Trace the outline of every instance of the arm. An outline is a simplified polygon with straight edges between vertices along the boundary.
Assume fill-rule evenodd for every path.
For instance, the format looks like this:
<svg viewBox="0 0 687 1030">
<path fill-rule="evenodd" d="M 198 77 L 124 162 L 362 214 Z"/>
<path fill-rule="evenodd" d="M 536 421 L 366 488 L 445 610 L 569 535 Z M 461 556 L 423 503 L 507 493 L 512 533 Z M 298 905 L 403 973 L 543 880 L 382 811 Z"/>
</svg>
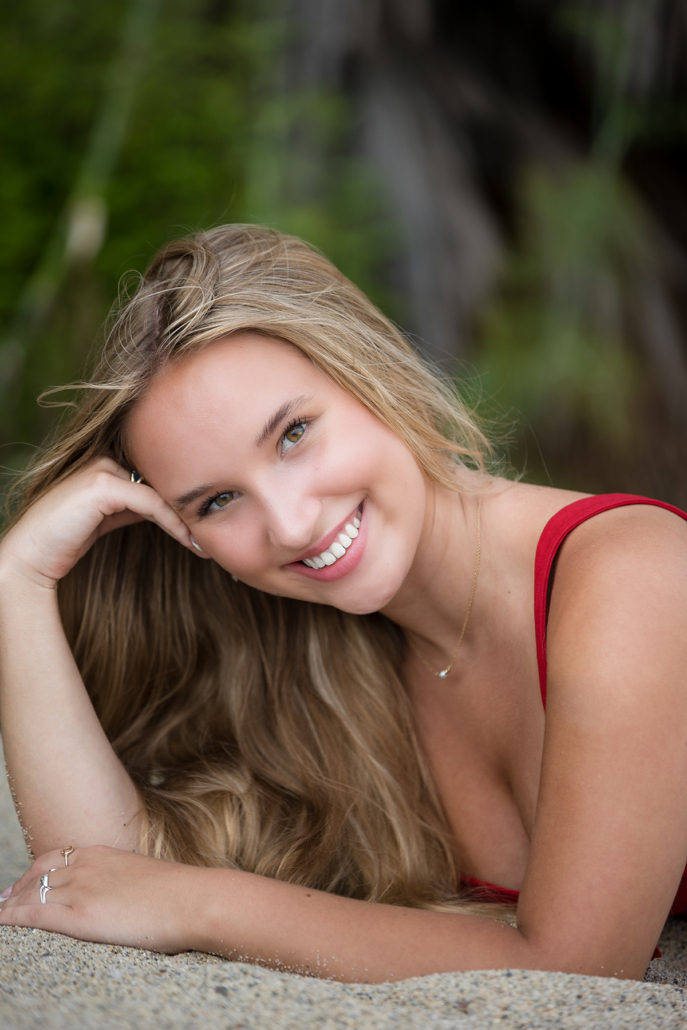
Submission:
<svg viewBox="0 0 687 1030">
<path fill-rule="evenodd" d="M 178 518 L 149 487 L 130 483 L 128 475 L 111 460 L 106 458 L 58 485 L 33 505 L 0 544 L 0 717 L 8 775 L 26 837 L 36 855 L 58 846 L 102 843 L 127 848 L 135 847 L 139 798 L 131 779 L 115 755 L 99 723 L 63 633 L 57 602 L 57 584 L 99 535 L 119 526 L 146 518 L 154 519 L 188 547 L 188 531 Z"/>
<path fill-rule="evenodd" d="M 469 915 L 417 911 L 350 900 L 240 872 L 192 868 L 103 848 L 78 851 L 71 866 L 50 875 L 49 905 L 37 905 L 37 876 L 58 863 L 56 854 L 46 855 L 16 886 L 1 912 L 0 923 L 38 926 L 88 939 L 177 951 L 193 948 L 349 981 L 381 981 L 451 970 L 512 967 L 637 978 L 643 975 L 678 884 L 687 856 L 687 528 L 665 512 L 624 508 L 608 514 L 604 531 L 575 532 L 560 559 L 551 613 L 549 639 L 550 692 L 540 795 L 528 869 L 519 907 L 517 928 Z M 626 509 L 635 517 L 628 556 Z"/>
<path fill-rule="evenodd" d="M 65 638 L 60 619 L 55 588 L 36 585 L 18 577 L 0 577 L 0 707 L 5 763 L 27 844 L 36 855 L 58 846 L 104 843 L 126 848 L 136 846 L 135 814 L 140 806 L 136 788 L 114 753 L 98 721 Z"/>
<path fill-rule="evenodd" d="M 545 742 L 534 839 L 518 912 L 519 925 L 529 939 L 546 948 L 564 948 L 567 956 L 603 974 L 624 968 L 624 975 L 641 977 L 665 921 L 687 861 L 687 522 L 669 512 L 646 506 L 633 506 L 604 513 L 578 528 L 564 544 L 558 564 L 549 617 L 548 646 L 549 678 Z"/>
</svg>

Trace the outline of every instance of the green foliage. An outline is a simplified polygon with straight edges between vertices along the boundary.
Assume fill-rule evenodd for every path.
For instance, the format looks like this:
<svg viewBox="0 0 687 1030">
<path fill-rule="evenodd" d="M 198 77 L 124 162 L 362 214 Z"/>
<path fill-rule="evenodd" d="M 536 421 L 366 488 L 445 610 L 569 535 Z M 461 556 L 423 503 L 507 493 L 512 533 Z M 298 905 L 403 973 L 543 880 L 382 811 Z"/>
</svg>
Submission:
<svg viewBox="0 0 687 1030">
<path fill-rule="evenodd" d="M 82 6 L 62 0 L 29 0 L 21 4 L 4 6 L 0 24 L 0 207 L 2 211 L 3 246 L 0 250 L 0 318 L 5 325 L 13 315 L 19 291 L 36 264 L 69 193 L 78 168 L 81 152 L 95 114 L 102 77 L 103 61 L 109 62 L 119 32 L 120 6 L 113 0 L 104 0 L 93 7 L 87 20 L 81 19 Z"/>
<path fill-rule="evenodd" d="M 486 379 L 486 389 L 496 391 L 499 403 L 513 406 L 534 423 L 560 436 L 582 421 L 590 424 L 603 441 L 620 444 L 628 437 L 630 403 L 636 383 L 635 363 L 624 342 L 627 335 L 627 293 L 637 269 L 646 258 L 641 218 L 631 194 L 608 168 L 589 164 L 557 176 L 539 171 L 529 173 L 523 185 L 521 204 L 523 223 L 521 244 L 508 265 L 499 302 L 485 315 L 480 360 Z"/>
<path fill-rule="evenodd" d="M 347 104 L 339 97 L 284 94 L 279 77 L 286 29 L 279 0 L 162 0 L 147 52 L 125 24 L 152 12 L 156 0 L 129 0 L 128 8 L 112 0 L 86 6 L 76 0 L 24 0 L 23 4 L 6 6 L 0 18 L 0 134 L 3 138 L 0 178 L 3 236 L 0 265 L 0 429 L 4 444 L 39 440 L 50 417 L 35 406 L 35 397 L 47 386 L 76 378 L 125 271 L 144 268 L 157 248 L 175 235 L 231 221 L 260 221 L 300 234 L 323 250 L 363 288 L 385 300 L 376 287 L 379 266 L 393 244 L 376 185 L 364 167 L 343 155 L 351 123 Z M 122 145 L 111 161 L 107 156 L 107 126 L 124 124 L 124 104 L 132 104 Z M 20 464 L 23 454 L 6 445 L 2 464 Z M 298 147 L 304 137 L 314 149 Z M 91 168 L 100 169 L 95 186 Z"/>
<path fill-rule="evenodd" d="M 319 248 L 378 304 L 393 313 L 397 302 L 384 290 L 382 270 L 385 261 L 399 244 L 394 225 L 386 214 L 380 184 L 365 162 L 346 153 L 346 142 L 353 128 L 349 106 L 340 94 L 301 92 L 288 95 L 271 94 L 260 106 L 249 156 L 245 205 L 247 220 L 272 225 L 303 238 Z"/>
<path fill-rule="evenodd" d="M 560 26 L 585 43 L 593 56 L 595 83 L 594 87 L 595 127 L 593 152 L 596 158 L 618 166 L 630 145 L 640 138 L 652 134 L 657 120 L 655 105 L 650 100 L 633 95 L 636 91 L 631 88 L 632 69 L 638 43 L 656 15 L 657 0 L 625 0 L 611 15 L 586 4 L 572 3 L 560 9 L 558 19 Z M 664 108 L 661 119 L 678 129 L 679 122 L 673 119 L 671 108 Z"/>
<path fill-rule="evenodd" d="M 538 446 L 546 451 L 545 464 L 556 472 L 557 480 L 582 489 L 598 489 L 598 480 L 568 479 L 568 465 L 580 441 L 594 441 L 587 458 L 587 468 L 631 461 L 630 455 L 642 448 L 642 430 L 637 418 L 652 391 L 645 355 L 655 344 L 647 337 L 641 297 L 643 283 L 660 281 L 655 238 L 647 212 L 625 176 L 623 165 L 628 149 L 642 139 L 677 139 L 685 131 L 680 104 L 659 101 L 647 90 L 641 96 L 633 79 L 638 47 L 655 11 L 655 0 L 627 0 L 606 13 L 585 2 L 573 2 L 559 10 L 558 25 L 585 46 L 593 68 L 591 137 L 588 152 L 548 166 L 525 169 L 516 199 L 519 226 L 518 241 L 505 263 L 499 294 L 482 318 L 478 354 L 483 391 L 524 423 L 518 446 L 522 455 L 532 430 Z"/>
</svg>

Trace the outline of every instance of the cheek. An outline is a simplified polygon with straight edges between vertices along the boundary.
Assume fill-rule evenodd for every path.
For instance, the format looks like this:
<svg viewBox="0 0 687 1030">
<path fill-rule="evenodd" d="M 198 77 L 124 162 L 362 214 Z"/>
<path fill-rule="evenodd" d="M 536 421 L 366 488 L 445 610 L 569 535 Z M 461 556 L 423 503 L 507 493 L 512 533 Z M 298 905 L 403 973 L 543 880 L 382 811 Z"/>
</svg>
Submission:
<svg viewBox="0 0 687 1030">
<path fill-rule="evenodd" d="M 202 546 L 218 565 L 236 575 L 241 579 L 243 575 L 249 576 L 257 569 L 261 568 L 267 558 L 265 537 L 255 519 L 234 519 L 222 526 L 210 527 L 202 534 Z"/>
<path fill-rule="evenodd" d="M 421 473 L 414 457 L 402 441 L 372 416 L 367 413 L 362 417 L 352 419 L 346 425 L 346 431 L 338 433 L 328 450 L 327 457 L 333 466 L 338 466 L 339 472 L 351 486 L 367 486 L 371 491 L 375 486 L 386 487 L 395 483 L 401 488 L 404 482 L 415 478 L 414 473 Z"/>
<path fill-rule="evenodd" d="M 411 452 L 398 438 L 384 434 L 380 442 L 381 446 L 376 447 L 366 440 L 360 450 L 359 459 L 359 467 L 369 469 L 371 483 L 377 487 L 376 492 L 380 502 L 387 502 L 398 514 L 400 518 L 412 515 L 417 507 L 418 512 L 424 507 L 424 478 L 421 470 Z"/>
<path fill-rule="evenodd" d="M 379 560 L 395 583 L 399 575 L 402 579 L 412 562 L 423 529 L 427 499 L 427 482 L 413 454 L 400 439 L 380 426 L 375 419 L 372 432 L 361 434 L 354 442 L 354 446 L 348 456 L 351 475 L 351 486 L 366 494 L 371 502 L 368 513 L 372 545 Z"/>
</svg>

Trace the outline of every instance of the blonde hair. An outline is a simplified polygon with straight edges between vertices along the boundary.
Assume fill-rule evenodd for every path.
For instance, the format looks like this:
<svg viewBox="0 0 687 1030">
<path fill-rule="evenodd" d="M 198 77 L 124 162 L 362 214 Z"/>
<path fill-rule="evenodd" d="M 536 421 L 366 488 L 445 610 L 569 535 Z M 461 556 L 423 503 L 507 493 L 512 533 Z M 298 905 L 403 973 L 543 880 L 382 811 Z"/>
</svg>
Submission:
<svg viewBox="0 0 687 1030">
<path fill-rule="evenodd" d="M 459 877 L 444 816 L 416 738 L 400 674 L 405 644 L 400 630 L 381 615 L 355 616 L 324 606 L 268 595 L 236 582 L 217 564 L 198 560 L 148 522 L 118 530 L 98 540 L 59 586 L 59 602 L 66 634 L 101 723 L 141 793 L 142 805 L 142 852 L 197 865 L 234 867 L 356 898 L 411 906 L 442 907 L 456 899 Z M 89 382 L 81 383 L 74 411 L 17 482 L 10 524 L 54 484 L 103 454 L 112 454 L 126 466 L 125 433 L 128 414 L 161 368 L 228 334 L 249 329 L 291 342 L 405 442 L 427 478 L 455 491 L 468 468 L 482 469 L 489 444 L 453 391 L 429 371 L 397 328 L 322 255 L 295 237 L 252 225 L 229 225 L 173 242 L 162 250 L 112 320 L 102 354 Z"/>
</svg>

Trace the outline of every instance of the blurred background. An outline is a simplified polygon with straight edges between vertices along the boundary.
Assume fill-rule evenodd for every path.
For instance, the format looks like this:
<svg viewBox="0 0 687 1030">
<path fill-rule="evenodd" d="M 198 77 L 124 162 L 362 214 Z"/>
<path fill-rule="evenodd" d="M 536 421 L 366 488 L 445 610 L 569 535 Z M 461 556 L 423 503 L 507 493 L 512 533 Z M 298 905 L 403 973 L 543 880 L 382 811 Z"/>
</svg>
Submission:
<svg viewBox="0 0 687 1030">
<path fill-rule="evenodd" d="M 687 506 L 687 0 L 98 0 L 21 0 L 0 12 L 0 465 L 20 468 L 55 416 L 35 403 L 41 389 L 79 377 L 123 275 L 145 266 L 160 245 L 181 233 L 234 220 L 266 223 L 301 236 L 319 247 L 379 304 L 510 440 L 510 461 L 532 481 L 585 490 L 641 492 Z"/>
</svg>

